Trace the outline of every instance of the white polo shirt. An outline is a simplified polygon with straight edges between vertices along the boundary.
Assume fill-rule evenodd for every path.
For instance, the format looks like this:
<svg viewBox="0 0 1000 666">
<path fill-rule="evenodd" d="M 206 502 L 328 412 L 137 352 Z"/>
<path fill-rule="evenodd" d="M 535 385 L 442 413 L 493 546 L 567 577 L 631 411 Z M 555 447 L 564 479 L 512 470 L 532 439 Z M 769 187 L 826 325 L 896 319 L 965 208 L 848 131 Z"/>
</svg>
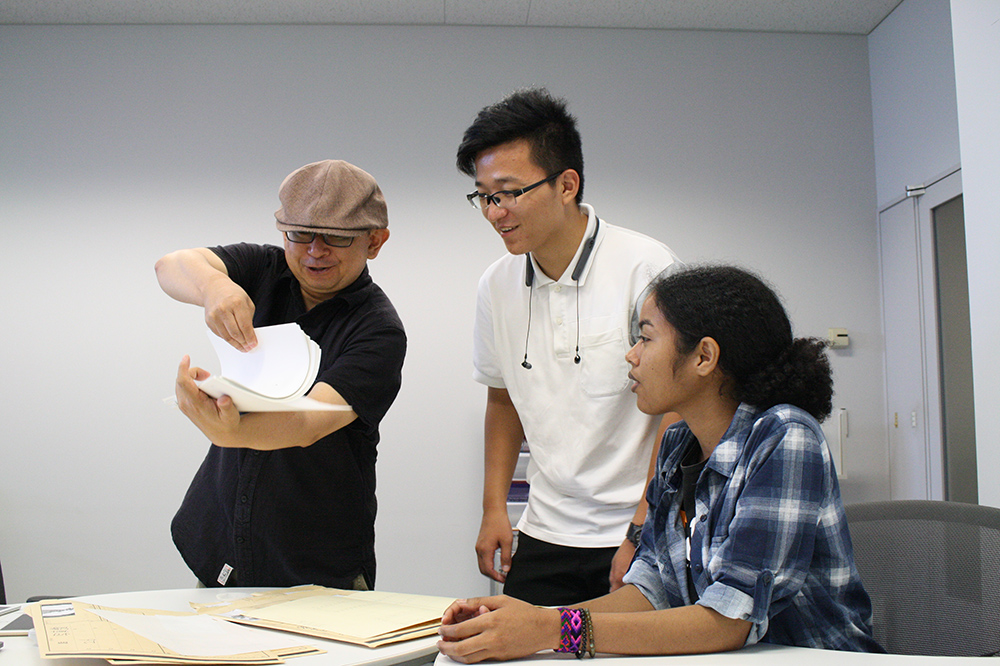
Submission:
<svg viewBox="0 0 1000 666">
<path fill-rule="evenodd" d="M 489 267 L 480 279 L 474 336 L 474 379 L 484 385 L 507 389 L 520 418 L 531 453 L 527 474 L 530 490 L 528 505 L 517 528 L 535 538 L 558 545 L 593 548 L 619 546 L 624 539 L 625 530 L 642 496 L 659 417 L 641 414 L 631 391 L 625 355 L 629 348 L 629 326 L 636 299 L 655 276 L 678 259 L 667 246 L 644 235 L 598 221 L 591 206 L 580 205 L 590 220 L 580 248 L 559 280 L 553 282 L 535 263 L 533 287 L 525 286 L 526 257 L 507 254 Z M 571 276 L 587 240 L 598 230 L 594 247 L 577 283 Z M 578 323 L 580 363 L 575 363 Z M 522 368 L 525 350 L 532 368 Z M 532 317 L 528 331 L 529 298 Z"/>
</svg>

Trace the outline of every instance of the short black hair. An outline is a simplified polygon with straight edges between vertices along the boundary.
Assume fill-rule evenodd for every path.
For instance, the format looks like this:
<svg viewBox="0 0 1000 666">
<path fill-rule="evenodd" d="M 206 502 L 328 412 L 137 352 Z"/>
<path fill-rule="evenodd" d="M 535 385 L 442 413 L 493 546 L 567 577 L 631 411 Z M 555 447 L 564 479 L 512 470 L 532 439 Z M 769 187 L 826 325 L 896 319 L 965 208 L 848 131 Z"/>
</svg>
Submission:
<svg viewBox="0 0 1000 666">
<path fill-rule="evenodd" d="M 658 280 L 651 289 L 656 305 L 670 325 L 678 332 L 678 353 L 690 354 L 703 337 L 712 337 L 720 347 L 719 369 L 730 380 L 727 389 L 733 398 L 764 410 L 779 404 L 792 404 L 806 411 L 820 422 L 831 414 L 833 389 L 832 372 L 826 353 L 827 343 L 817 338 L 793 338 L 790 320 L 775 291 L 756 275 L 739 267 L 722 265 L 691 267 Z"/>
<path fill-rule="evenodd" d="M 474 177 L 476 156 L 483 151 L 521 138 L 529 143 L 531 159 L 549 175 L 571 168 L 579 175 L 580 186 L 576 198 L 578 205 L 582 200 L 584 179 L 583 168 L 582 144 L 575 117 L 568 112 L 566 100 L 553 98 L 546 88 L 531 88 L 515 91 L 500 101 L 483 108 L 466 131 L 457 152 L 457 167 L 461 173 Z"/>
</svg>

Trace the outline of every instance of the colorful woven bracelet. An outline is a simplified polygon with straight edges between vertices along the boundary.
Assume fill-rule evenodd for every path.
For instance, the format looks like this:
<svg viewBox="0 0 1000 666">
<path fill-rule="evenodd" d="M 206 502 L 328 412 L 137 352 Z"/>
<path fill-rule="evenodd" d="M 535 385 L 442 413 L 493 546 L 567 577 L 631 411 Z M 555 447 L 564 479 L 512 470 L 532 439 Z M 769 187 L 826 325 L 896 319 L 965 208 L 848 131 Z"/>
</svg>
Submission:
<svg viewBox="0 0 1000 666">
<path fill-rule="evenodd" d="M 559 608 L 561 624 L 560 629 L 560 644 L 556 651 L 559 652 L 579 654 L 584 644 L 584 635 L 585 627 L 583 617 L 581 610 L 568 608 Z"/>
</svg>

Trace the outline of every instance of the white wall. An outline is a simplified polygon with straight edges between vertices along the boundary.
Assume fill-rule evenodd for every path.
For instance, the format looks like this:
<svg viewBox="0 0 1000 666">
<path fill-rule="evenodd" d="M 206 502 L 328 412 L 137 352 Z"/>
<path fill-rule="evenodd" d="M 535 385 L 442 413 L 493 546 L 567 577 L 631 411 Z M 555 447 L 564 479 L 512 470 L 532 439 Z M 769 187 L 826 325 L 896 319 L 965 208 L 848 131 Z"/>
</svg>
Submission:
<svg viewBox="0 0 1000 666">
<path fill-rule="evenodd" d="M 880 208 L 905 195 L 905 187 L 925 184 L 959 164 L 960 160 L 949 0 L 905 0 L 868 36 L 878 204 Z"/>
<path fill-rule="evenodd" d="M 926 198 L 904 200 L 907 186 L 930 185 L 960 164 L 949 0 L 905 0 L 868 37 L 872 99 L 877 193 L 883 233 L 881 252 L 887 263 L 882 266 L 884 303 L 887 388 L 885 408 L 890 424 L 897 423 L 898 415 L 912 412 L 913 423 L 890 427 L 890 498 L 939 498 L 945 495 L 944 455 L 941 450 L 942 422 L 937 366 L 939 362 L 933 235 L 930 218 L 924 211 L 936 195 L 932 189 Z"/>
<path fill-rule="evenodd" d="M 604 218 L 666 240 L 686 261 L 736 260 L 765 272 L 784 296 L 798 334 L 825 336 L 828 326 L 849 328 L 853 346 L 834 355 L 838 406 L 851 410 L 851 435 L 844 453 L 844 495 L 850 501 L 884 498 L 886 473 L 874 217 L 876 198 L 867 44 L 864 37 L 607 30 L 312 26 L 1 26 L 0 39 L 0 219 L 7 249 L 0 265 L 3 311 L 0 362 L 6 387 L 0 409 L 0 555 L 10 597 L 189 586 L 194 582 L 169 541 L 168 524 L 208 443 L 181 414 L 164 406 L 181 354 L 212 364 L 198 309 L 173 302 L 158 290 L 151 266 L 172 249 L 241 240 L 279 241 L 273 223 L 277 185 L 290 170 L 318 158 L 345 158 L 376 175 L 388 199 L 392 237 L 371 269 L 399 309 L 411 340 L 401 395 L 383 423 L 379 465 L 379 588 L 456 596 L 486 592 L 488 583 L 476 571 L 472 548 L 479 522 L 483 389 L 470 380 L 470 337 L 476 278 L 504 248 L 462 197 L 472 185 L 453 168 L 455 146 L 477 110 L 518 86 L 542 83 L 569 100 L 581 123 L 587 166 L 586 198 Z"/>
<path fill-rule="evenodd" d="M 996 406 L 1000 398 L 1000 355 L 996 350 L 995 337 L 1000 325 L 1000 284 L 996 276 L 996 262 L 1000 252 L 995 186 L 1000 176 L 1000 133 L 996 120 L 1000 114 L 1000 3 L 996 0 L 905 0 L 869 37 L 878 200 L 881 206 L 903 195 L 905 186 L 925 183 L 961 162 L 968 262 L 974 375 L 979 503 L 1000 507 L 1000 489 L 994 480 L 1000 476 L 1000 450 L 994 445 L 1000 422 Z"/>
<path fill-rule="evenodd" d="M 1000 236 L 996 233 L 1000 222 L 997 205 L 996 185 L 1000 177 L 1000 130 L 996 121 L 1000 116 L 1000 3 L 995 0 L 963 0 L 952 3 L 951 11 L 955 48 L 955 65 L 962 162 L 969 279 L 975 400 L 979 499 L 980 503 L 1000 507 L 1000 450 L 995 441 L 1000 428 L 1000 354 L 997 350 L 996 338 L 1000 325 L 1000 282 L 997 278 L 996 260 L 1000 255 Z"/>
</svg>

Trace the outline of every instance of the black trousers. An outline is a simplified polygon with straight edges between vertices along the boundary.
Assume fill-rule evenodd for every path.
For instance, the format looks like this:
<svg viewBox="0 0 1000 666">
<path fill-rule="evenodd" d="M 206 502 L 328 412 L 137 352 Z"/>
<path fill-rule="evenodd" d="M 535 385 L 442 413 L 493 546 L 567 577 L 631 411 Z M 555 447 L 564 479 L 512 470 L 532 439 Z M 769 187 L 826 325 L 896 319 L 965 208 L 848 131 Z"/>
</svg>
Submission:
<svg viewBox="0 0 1000 666">
<path fill-rule="evenodd" d="M 608 594 L 610 590 L 609 575 L 612 560 L 618 547 L 602 548 L 579 548 L 551 544 L 520 533 L 510 569 L 503 587 L 503 593 L 535 605 L 548 606 L 563 606 L 578 603 Z"/>
</svg>

